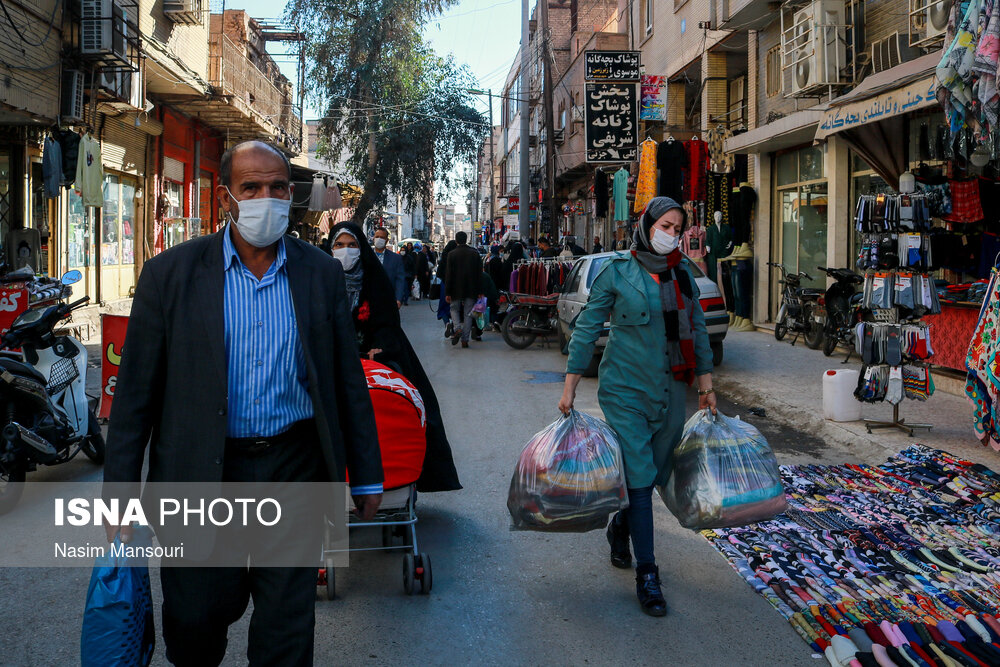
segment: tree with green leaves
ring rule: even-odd
[[[436,190],[469,185],[455,182],[455,166],[475,160],[483,136],[488,132],[488,123],[474,107],[468,89],[476,84],[470,71],[450,58],[438,57],[420,35],[424,24],[457,0],[361,0],[348,4],[327,0],[289,0],[285,17],[305,33],[308,69],[307,92],[324,110],[319,151],[321,157],[345,160],[349,175],[364,186],[353,220],[361,225],[372,211],[386,206],[390,194],[399,194],[408,201],[429,206]]]

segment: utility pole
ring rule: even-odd
[[[527,241],[530,235],[529,209],[530,205],[530,124],[529,120],[530,112],[530,90],[529,35],[530,31],[529,22],[529,0],[522,0],[522,34],[520,64],[521,68],[520,75],[520,131],[519,146],[520,150],[519,189],[519,212],[518,229],[523,240]]]
[[[490,229],[493,229],[495,218],[495,196],[494,173],[495,157],[494,126],[492,96],[491,88],[488,90],[489,104],[489,124],[490,160],[489,182],[490,190],[490,200],[489,204],[490,214]]]
[[[549,211],[549,225],[554,225],[557,218],[555,195],[555,151],[553,105],[553,86],[552,69],[554,64],[551,55],[549,35],[548,0],[539,0],[541,31],[541,51],[540,55],[543,59],[544,74],[543,85],[543,103],[544,123],[546,130],[546,205]],[[540,201],[539,212],[539,218],[541,222],[542,209]],[[545,228],[546,233],[552,233],[552,228]],[[543,229],[541,224],[538,229]]]

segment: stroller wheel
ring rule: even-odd
[[[405,553],[403,559],[403,580],[404,590],[407,595],[413,595],[414,589],[415,560],[413,553]]]
[[[421,584],[421,593],[425,595],[430,593],[433,581],[431,565],[431,559],[427,553],[420,553],[417,569]]]
[[[333,600],[336,598],[335,589],[335,570],[332,557],[331,558],[326,559],[326,584],[327,600]]]

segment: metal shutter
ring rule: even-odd
[[[146,174],[146,146],[149,135],[143,132],[128,122],[118,118],[109,117],[104,128],[102,155],[104,167],[117,171],[142,176]]]

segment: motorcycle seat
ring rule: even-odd
[[[31,366],[17,360],[8,358],[0,357],[0,371],[6,371],[15,375],[26,376],[35,379],[43,385],[47,385],[47,381],[41,373]]]
[[[825,291],[821,289],[811,288],[803,288],[799,290],[799,295],[804,296],[821,296],[825,294]]]

